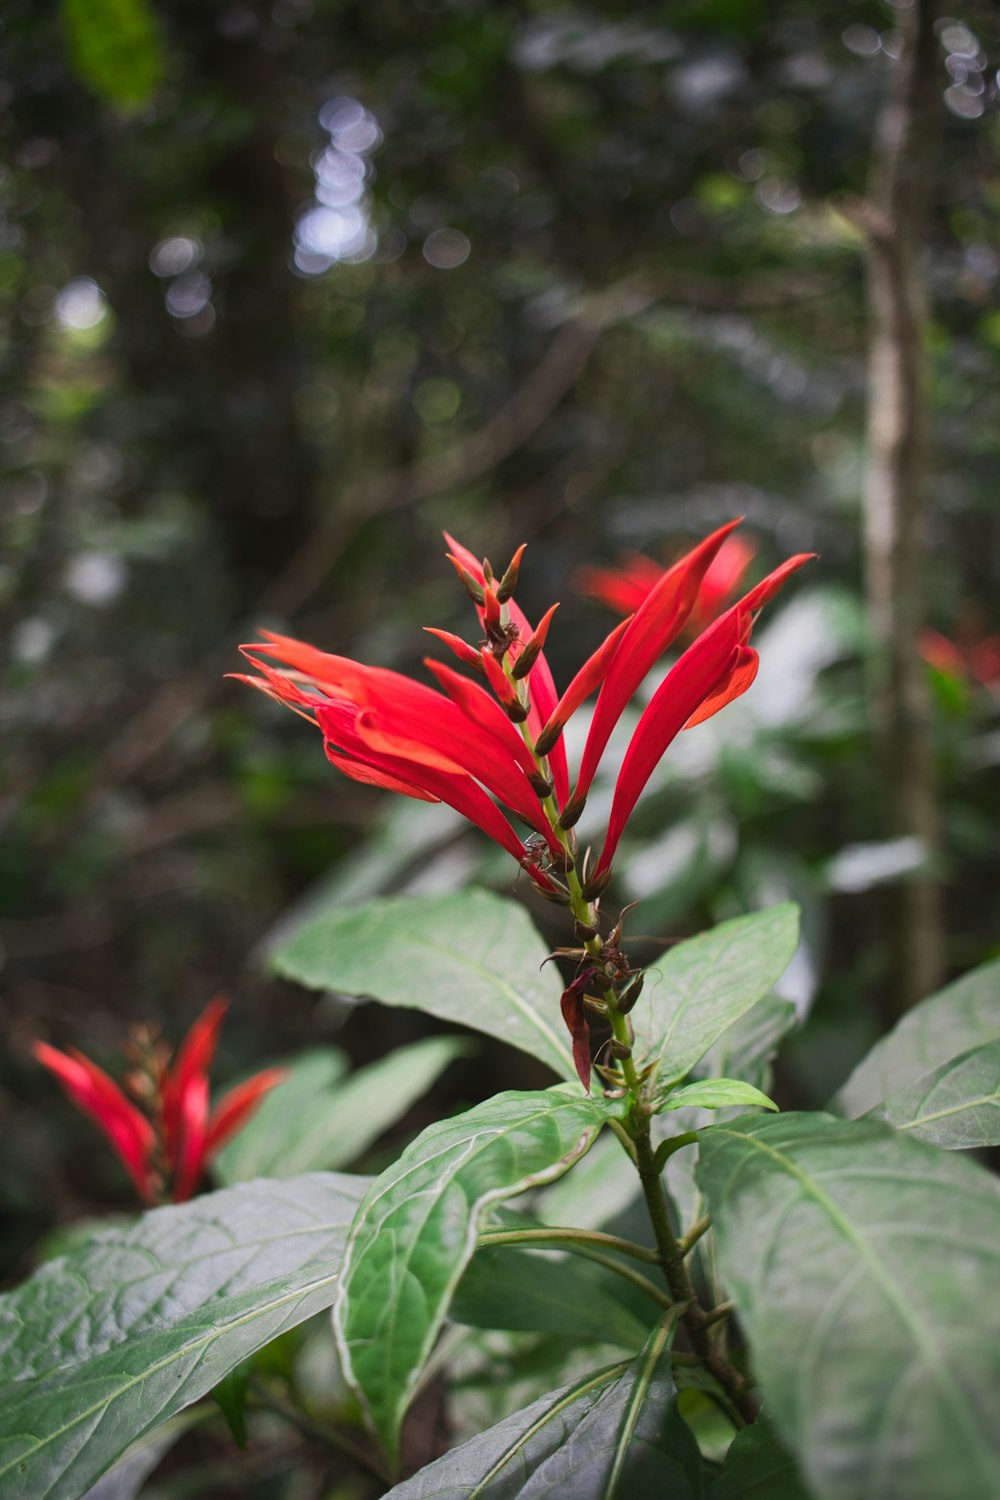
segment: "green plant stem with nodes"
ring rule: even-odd
[[[612,1049],[621,1090],[628,1095],[630,1106],[618,1138],[627,1137],[626,1150],[637,1169],[657,1245],[657,1258],[674,1305],[684,1307],[681,1318],[693,1351],[724,1392],[737,1419],[744,1424],[753,1423],[758,1412],[747,1381],[730,1362],[710,1331],[714,1322],[727,1322],[715,1309],[707,1309],[700,1303],[685,1258],[709,1225],[697,1225],[685,1242],[674,1234],[661,1172],[667,1154],[653,1146],[651,1131],[652,1111],[644,1077],[637,1069],[632,1054],[633,1028],[622,1008],[606,966],[605,943],[600,934],[599,901],[589,901],[584,894],[576,863],[576,842],[571,832],[562,828],[557,804],[551,792],[541,803],[553,833],[565,854],[565,886],[578,930],[595,932],[592,937],[581,937],[582,950],[593,962],[598,974],[608,974],[599,996],[612,1033]],[[538,756],[525,719],[517,725],[542,777],[549,780],[547,759]],[[507,661],[503,668],[526,711],[528,704],[527,682],[514,679]],[[696,1138],[690,1135],[677,1141],[678,1146]]]

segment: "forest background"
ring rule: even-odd
[[[223,679],[261,624],[403,671],[418,669],[427,623],[468,634],[467,603],[443,557],[442,528],[501,565],[526,540],[521,596],[532,613],[562,600],[547,650],[559,680],[610,627],[608,611],[580,591],[577,570],[639,549],[659,561],[739,513],[757,552],[754,577],[794,550],[822,556],[758,631],[763,670],[752,694],[673,748],[633,828],[623,902],[639,902],[631,926],[658,943],[787,896],[803,904],[805,942],[786,988],[804,1017],[773,1091],[784,1106],[820,1107],[881,1030],[911,1001],[998,951],[1000,703],[1000,420],[998,18],[985,3],[935,15],[927,46],[909,59],[905,34],[924,6],[719,0],[640,7],[274,0],[273,5],[9,0],[4,21],[0,246],[3,692],[0,696],[0,1004],[6,1037],[0,1091],[0,1275],[23,1275],[43,1234],[128,1201],[123,1174],[29,1056],[35,1039],[78,1045],[113,1068],[127,1024],[151,1019],[176,1041],[216,991],[232,997],[219,1081],[332,1038],[360,1063],[427,1032],[427,1019],[324,1002],[268,975],[263,956],[276,923],[317,905],[482,883],[510,892],[510,866],[444,810],[396,804],[336,777],[299,723]],[[428,1120],[507,1087],[540,1084],[529,1063],[497,1044],[460,1059],[367,1164],[376,1168]]]

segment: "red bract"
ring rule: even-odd
[[[140,1064],[131,1078],[151,1115],[150,1119],[104,1071],[75,1049],[66,1054],[42,1042],[33,1047],[35,1058],[51,1071],[73,1102],[99,1126],[124,1165],[142,1201],[150,1205],[168,1196],[175,1202],[186,1201],[194,1193],[212,1156],[244,1125],[267,1092],[287,1076],[284,1069],[267,1069],[229,1091],[210,1113],[208,1072],[216,1049],[228,1002],[215,998],[192,1027],[172,1063],[160,1044],[148,1042],[137,1050]]]
[[[474,646],[447,632],[432,630],[477,677],[473,679],[440,662],[426,662],[443,692],[389,671],[360,664],[267,631],[261,644],[243,648],[262,675],[242,678],[310,719],[323,732],[329,759],[353,779],[452,805],[514,856],[546,895],[567,895],[558,878],[573,861],[572,839],[567,832],[580,814],[612,732],[642,679],[691,619],[701,587],[730,539],[735,521],[719,529],[655,579],[631,617],[614,629],[578,672],[560,700],[543,649],[555,606],[548,610],[534,631],[512,597],[523,548],[498,583],[490,567],[448,536],[451,561],[475,605],[484,638]],[[748,644],[754,615],[807,556],[790,559],[699,635],[673,668],[641,717],[618,778],[607,837],[593,880],[604,880],[628,817],[664,749],[679,730],[713,714],[751,685],[758,660]],[[598,696],[572,796],[563,739],[566,723],[595,690]],[[523,821],[532,832],[524,843],[494,799]],[[726,577],[734,580],[749,556],[744,547],[738,569],[731,558]],[[280,671],[257,659],[261,652],[283,664]]]

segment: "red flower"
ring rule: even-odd
[[[1000,635],[979,638],[967,634],[959,643],[937,632],[926,629],[918,637],[918,651],[925,662],[941,674],[962,679],[971,677],[989,689],[1000,682]]]
[[[662,577],[665,569],[643,554],[627,554],[617,569],[582,568],[577,575],[577,583],[581,590],[622,614],[635,612]],[[693,637],[715,619],[725,604],[734,594],[756,553],[756,549],[750,542],[736,535],[728,535],[723,542],[705,574],[697,599],[686,624],[685,633]]]
[[[151,1120],[102,1069],[73,1048],[67,1054],[39,1041],[33,1048],[35,1058],[54,1074],[71,1100],[100,1127],[124,1165],[143,1203],[161,1202],[167,1186],[173,1202],[184,1202],[193,1195],[212,1156],[245,1124],[265,1094],[288,1075],[284,1069],[267,1069],[229,1091],[210,1114],[208,1076],[228,1002],[215,998],[193,1025],[172,1063],[160,1044],[147,1038],[135,1048],[139,1065],[128,1082],[151,1110]]]
[[[309,718],[323,733],[329,759],[352,778],[419,798],[448,802],[516,857],[544,892],[559,894],[558,874],[573,860],[567,831],[579,817],[610,736],[642,679],[691,619],[701,590],[737,522],[721,528],[656,578],[634,609],[585,663],[560,699],[543,648],[555,605],[534,630],[512,598],[523,546],[501,579],[449,536],[451,560],[476,606],[484,638],[475,648],[446,632],[432,631],[477,675],[475,680],[439,662],[426,662],[443,692],[384,669],[369,667],[267,631],[261,644],[243,648],[261,675],[241,678]],[[678,661],[642,715],[619,774],[606,841],[593,878],[606,877],[624,825],[660,756],[678,731],[712,715],[751,685],[758,660],[748,644],[755,615],[809,555],[792,557],[703,631]],[[572,714],[600,689],[572,796],[562,732]],[[726,567],[727,591],[751,555],[745,547]],[[523,821],[532,832],[524,843],[493,797]],[[286,670],[278,670],[257,659],[259,652],[276,659]]]

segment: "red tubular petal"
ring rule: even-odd
[[[750,563],[756,555],[756,548],[752,543],[735,534],[726,539],[706,573],[694,607],[687,623],[688,632],[697,634],[715,619],[723,607],[735,592]]]
[[[756,677],[759,661],[758,653],[750,647],[745,646],[740,648],[732,667],[724,679],[703,701],[700,706],[684,724],[683,729],[689,729],[706,720],[747,691]]]
[[[259,1073],[228,1091],[221,1099],[211,1115],[204,1144],[202,1163],[206,1165],[220,1148],[240,1130],[254,1112],[266,1094],[289,1077],[289,1070],[284,1068],[272,1068]]]
[[[481,664],[486,677],[498,700],[503,704],[521,706],[516,690],[505,674],[502,667],[487,648],[481,654]],[[433,669],[431,662],[427,660],[426,664]]]
[[[623,761],[616,786],[604,849],[594,872],[595,878],[609,869],[622,832],[648,779],[667,747],[702,702],[728,674],[739,652],[738,625],[734,619],[727,632],[706,633],[695,642],[673,667],[641,716]]]
[[[168,1158],[175,1169],[185,1114],[188,1108],[187,1095],[191,1089],[200,1090],[200,1080],[204,1079],[206,1088],[208,1071],[215,1054],[221,1029],[230,1002],[220,996],[211,1000],[191,1027],[166,1075],[162,1089],[162,1109]]]
[[[617,722],[639,683],[681,630],[695,602],[702,579],[723,542],[740,521],[736,520],[719,529],[670,568],[637,610],[612,660],[598,699],[584,752],[574,797],[586,796],[605,748]]]
[[[155,1134],[150,1123],[107,1074],[80,1053],[66,1054],[40,1041],[32,1048],[35,1058],[54,1075],[70,1099],[97,1124],[124,1165],[141,1198],[147,1202],[152,1200],[150,1158],[155,1142]]]
[[[631,616],[616,627],[579,670],[548,719],[539,738],[545,743],[549,742],[554,734],[560,734],[571,716],[591,694],[605,678],[622,638],[632,621]],[[569,799],[560,797],[561,807]]]
[[[208,1119],[209,1093],[207,1076],[202,1073],[191,1078],[183,1093],[181,1114],[179,1120],[179,1133],[173,1160],[173,1180],[171,1194],[173,1201],[178,1203],[187,1201],[197,1188],[204,1169]]]
[[[345,714],[321,709],[317,714],[324,732],[342,748],[345,757],[358,762],[362,770],[375,772],[398,780],[401,790],[412,796],[421,796],[446,803],[477,826],[521,863],[524,856],[523,844],[507,818],[471,776],[463,771],[449,773],[387,754],[376,754],[345,723]]]
[[[325,752],[329,761],[344,774],[356,782],[395,792],[432,803],[439,802],[440,798],[420,789],[416,786],[386,772],[364,764],[336,750],[329,741],[325,741]]]
[[[784,563],[709,626],[681,656],[647,706],[633,735],[617,781],[606,841],[593,877],[599,877],[609,869],[623,829],[658,760],[680,729],[707,718],[748,688],[756,672],[756,654],[747,645],[755,611],[775,595],[787,578],[815,554],[798,554]]]
[[[631,614],[635,612],[665,573],[666,569],[648,558],[639,554],[629,554],[617,569],[581,568],[576,575],[576,586],[580,592],[597,599],[623,614]]]
[[[483,670],[479,651],[458,636],[450,632],[432,627],[423,627],[426,632],[431,634],[440,640],[450,648],[458,659],[465,664],[473,667],[478,671]]]

